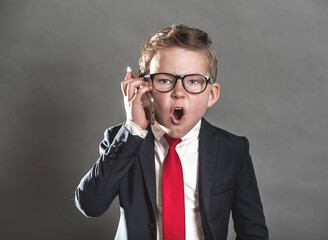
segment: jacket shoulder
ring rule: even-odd
[[[217,135],[221,141],[224,141],[229,142],[232,144],[236,144],[245,143],[245,141],[247,141],[246,137],[237,135],[226,130],[215,126],[208,122],[207,120],[203,119],[202,120],[202,125],[203,131],[205,131],[212,134]]]
[[[206,145],[210,143],[209,141],[214,142],[213,148],[215,145],[220,152],[226,156],[230,156],[241,161],[245,158],[249,151],[249,143],[246,137],[236,135],[226,130],[217,127],[209,123],[203,118],[202,125],[200,135],[200,141]]]

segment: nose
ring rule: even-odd
[[[182,81],[181,79],[178,79],[175,87],[172,92],[172,97],[175,98],[184,98],[186,94],[186,91],[183,86]]]

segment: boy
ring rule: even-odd
[[[162,29],[146,41],[139,62],[140,67],[139,74],[143,77],[138,78],[129,70],[122,84],[127,119],[126,123],[107,129],[100,145],[100,158],[82,180],[76,191],[75,200],[77,207],[87,216],[100,216],[106,211],[115,197],[119,196],[121,215],[116,239],[162,239],[166,240],[187,239],[226,239],[230,214],[232,212],[237,239],[269,239],[254,171],[249,153],[249,146],[246,138],[239,137],[211,125],[203,117],[207,108],[211,107],[219,98],[220,86],[215,80],[217,73],[217,58],[210,47],[211,41],[205,32],[182,25],[173,26]],[[156,115],[156,123],[150,126],[145,109],[145,98],[147,91],[153,96]]]

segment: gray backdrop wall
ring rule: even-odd
[[[328,0],[232,0],[228,1],[162,0],[115,1],[59,0],[48,1],[38,0],[0,0],[0,7],[0,149],[1,239],[113,239],[119,214],[117,199],[106,214],[99,218],[88,219],[78,212],[73,203],[73,193],[81,178],[98,158],[98,145],[106,128],[125,120],[120,84],[124,77],[127,64],[137,70],[140,48],[146,39],[160,27],[182,23],[208,31],[214,42],[213,47],[219,58],[219,82],[221,86],[221,99],[206,115],[207,119],[218,126],[249,138],[267,221],[272,239],[328,239],[327,147],[328,139],[327,123],[328,59]],[[230,231],[229,240],[234,237]]]

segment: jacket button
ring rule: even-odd
[[[114,153],[113,153],[108,156],[112,159],[116,158],[116,154]]]
[[[116,146],[119,148],[121,148],[123,144],[122,141],[119,141]]]
[[[151,222],[147,224],[149,225],[148,226],[149,230],[153,230],[155,226],[155,224]]]
[[[120,150],[120,148],[116,147],[116,149],[115,147],[113,151],[116,153],[118,153]]]

